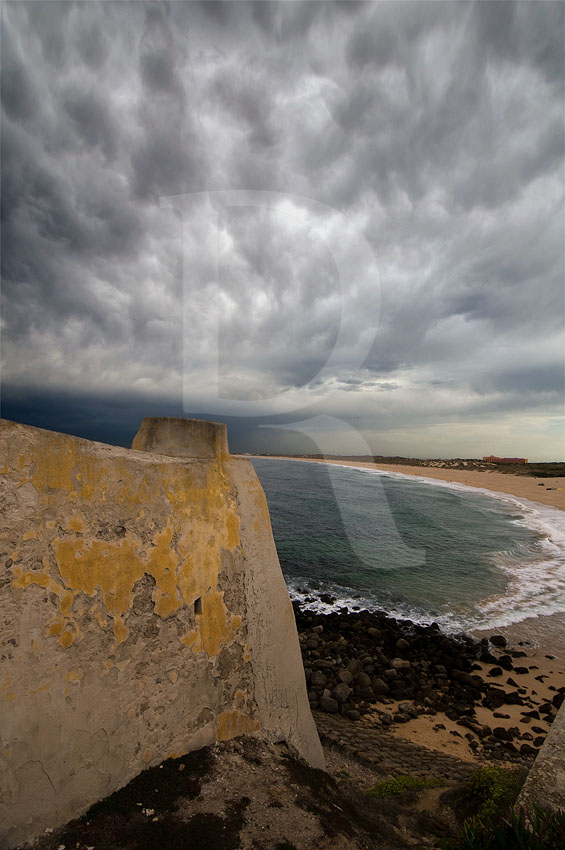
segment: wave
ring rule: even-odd
[[[304,581],[289,585],[290,596],[301,601],[310,594],[313,600],[305,606],[322,613],[345,607],[387,611],[391,616],[410,619],[418,623],[437,622],[447,633],[506,627],[527,619],[565,613],[565,511],[550,507],[508,494],[437,479],[350,465],[325,464],[332,470],[347,469],[377,476],[408,480],[413,484],[429,485],[486,497],[516,508],[518,513],[510,522],[527,529],[535,535],[537,552],[533,547],[526,551],[520,561],[504,552],[497,553],[493,566],[507,577],[507,585],[503,593],[486,597],[471,608],[460,610],[445,607],[437,611],[427,611],[406,601],[377,597],[369,592],[331,585],[321,590],[308,589],[306,595],[297,589]],[[319,592],[329,593],[337,600],[330,605],[319,600]]]

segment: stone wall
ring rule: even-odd
[[[531,810],[535,805],[545,808],[565,811],[565,702],[556,715],[550,730],[529,772],[517,802],[517,806],[523,806]]]
[[[143,768],[210,743],[248,732],[285,740],[314,766],[323,766],[323,756],[307,700],[294,618],[274,546],[265,496],[249,461],[229,456],[225,426],[186,420],[145,420],[130,451],[0,420],[0,845],[10,847],[83,813],[90,804],[125,784]]]

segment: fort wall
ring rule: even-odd
[[[286,741],[313,766],[323,767],[323,755],[308,704],[294,618],[272,536],[266,500],[250,461],[229,456],[225,425],[170,419],[144,420],[131,451],[1,420],[0,434],[0,846],[11,847],[83,813],[94,802],[122,786],[144,768],[208,744],[242,734],[260,734]]]

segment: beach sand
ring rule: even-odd
[[[534,666],[527,674],[510,674],[536,703],[551,697],[557,688],[565,686],[565,613],[550,616],[530,618],[505,628],[473,633],[478,637],[488,636],[495,632],[506,637],[510,648],[521,649],[528,653],[524,666]],[[565,477],[544,479],[522,475],[506,474],[494,471],[460,470],[404,465],[380,464],[365,462],[281,457],[280,459],[325,463],[351,467],[360,467],[461,484],[515,497],[565,511]],[[479,761],[463,736],[466,730],[459,727],[442,713],[432,717],[423,715],[404,724],[391,727],[391,734],[435,750],[440,750],[467,760]],[[477,708],[477,719],[492,726],[497,724],[506,728],[517,726],[524,730],[520,706],[504,706],[501,712],[510,717],[494,719],[489,709]],[[497,683],[488,676],[488,665],[483,665],[482,678]],[[547,732],[548,724],[542,719],[533,723]],[[535,678],[541,675],[548,676],[542,682]],[[443,724],[445,729],[433,729],[439,723]],[[499,684],[506,681],[507,675],[501,680]],[[372,722],[367,716],[365,722]],[[555,659],[547,659],[550,654]],[[379,704],[381,711],[385,706]]]
[[[508,683],[509,678],[519,686],[532,701],[533,708],[553,697],[557,688],[565,686],[565,667],[557,657],[550,659],[542,649],[530,650],[526,647],[509,647],[525,650],[528,657],[516,660],[515,664],[530,668],[527,673],[506,672],[500,677],[493,678],[487,675],[493,664],[480,664],[482,670],[479,674],[483,680],[495,686],[501,686],[511,691],[515,687]],[[422,715],[404,724],[390,726],[390,734],[432,750],[439,750],[469,761],[484,763],[484,756],[479,756],[470,748],[468,740],[464,737],[468,730],[459,726],[440,711],[434,716]],[[496,718],[490,709],[476,705],[476,719],[479,724],[507,729],[518,728],[524,733],[530,732],[535,739],[539,732],[532,732],[532,726],[546,734],[551,727],[542,713],[539,719],[525,719],[523,713],[527,708],[521,705],[505,705],[498,710]],[[395,704],[385,708],[392,713],[395,708]],[[370,715],[364,722],[371,722]],[[378,705],[381,710],[386,706]]]
[[[565,476],[544,479],[531,476],[508,474],[492,471],[464,470],[404,465],[380,464],[351,460],[346,461],[330,459],[325,460],[309,458],[272,457],[278,459],[313,462],[372,469],[457,483],[473,487],[482,488],[501,494],[507,494],[560,509],[565,511]]]

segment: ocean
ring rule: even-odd
[[[517,498],[456,484],[361,468],[298,461],[253,458],[253,464],[267,496],[275,541],[290,596],[319,612],[343,609],[384,610],[392,616],[424,623],[436,622],[448,633],[504,628],[530,619],[565,613],[565,512]]]

